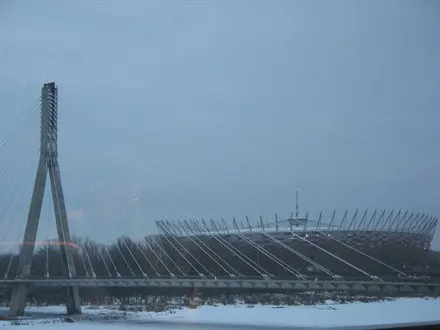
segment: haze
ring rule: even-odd
[[[237,1],[1,1],[0,6],[0,44],[1,50],[0,121],[6,125],[39,96],[42,84],[53,80],[59,85],[60,107],[60,164],[72,232],[102,241],[112,240],[122,234],[137,238],[155,231],[154,219],[216,218],[249,217],[255,221],[260,213],[268,220],[276,213],[287,217],[295,206],[295,189],[300,191],[300,211],[315,219],[322,208],[328,217],[335,208],[340,218],[346,209],[402,209],[440,216],[440,6],[438,1]],[[432,247],[440,249],[440,239],[438,230]]]

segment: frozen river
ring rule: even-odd
[[[325,304],[312,306],[269,306],[258,305],[200,306],[194,309],[186,308],[179,309],[172,313],[168,312],[155,313],[151,312],[125,313],[124,320],[104,320],[108,318],[120,316],[124,313],[103,307],[97,308],[83,307],[84,317],[98,318],[94,321],[77,321],[73,323],[65,323],[59,321],[63,319],[64,308],[56,306],[50,307],[36,307],[28,308],[28,319],[21,321],[21,328],[44,329],[68,329],[73,330],[100,329],[160,329],[164,330],[173,329],[209,329],[224,330],[234,328],[243,330],[261,328],[268,329],[291,328],[297,329],[318,328],[336,328],[359,329],[368,326],[403,323],[426,322],[430,323],[440,321],[440,299],[426,298],[404,298],[391,301],[364,303],[337,304],[329,301]],[[9,321],[0,321],[0,327],[17,327]]]

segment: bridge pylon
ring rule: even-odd
[[[40,156],[24,235],[19,257],[16,279],[27,279],[30,275],[32,262],[42,205],[48,173],[49,175],[59,244],[61,251],[62,268],[64,276],[71,278],[76,277],[76,272],[70,242],[70,237],[65,203],[61,181],[60,171],[58,162],[57,143],[58,92],[57,86],[53,82],[44,84],[42,88],[41,107]],[[28,290],[27,284],[17,282],[13,288],[10,310],[10,314],[16,316],[22,316],[24,312]],[[68,287],[66,294],[66,305],[68,314],[81,314],[81,307],[78,287]]]

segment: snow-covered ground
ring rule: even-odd
[[[212,322],[226,324],[244,324],[286,326],[329,326],[352,325],[364,325],[406,322],[431,321],[440,321],[440,299],[419,299],[400,299],[393,301],[365,303],[354,303],[339,305],[329,302],[325,305],[305,306],[269,306],[257,305],[253,307],[243,306],[223,306],[219,307],[207,306],[201,306],[195,309],[187,309],[177,310],[175,314],[149,316],[143,312],[139,313],[141,318],[149,317],[176,322],[186,322],[207,323]]]
[[[21,328],[44,329],[56,329],[60,328],[74,330],[95,329],[100,330],[105,328],[116,329],[134,329],[138,328],[159,329],[193,328],[198,325],[203,325],[202,329],[209,329],[208,323],[217,329],[229,329],[233,325],[246,329],[246,326],[281,327],[320,327],[377,325],[386,324],[440,321],[440,299],[430,298],[402,298],[391,301],[364,303],[336,304],[330,301],[325,304],[310,306],[299,306],[235,305],[200,306],[196,308],[183,308],[172,311],[156,313],[152,312],[123,312],[109,308],[99,307],[100,308],[83,307],[84,316],[72,323],[66,323],[63,315],[65,311],[64,307],[30,307],[26,310],[31,316],[20,321]],[[15,327],[14,321],[0,321],[0,328],[9,327]]]

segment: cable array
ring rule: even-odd
[[[22,239],[25,225],[26,210],[25,206],[28,202],[32,189],[30,184],[34,179],[38,149],[38,111],[40,104],[40,100],[36,98],[25,111],[19,114],[11,124],[1,131],[0,137],[0,223],[3,229],[0,235],[0,273],[5,278],[13,278],[14,276],[18,261],[18,253],[20,249]]]

